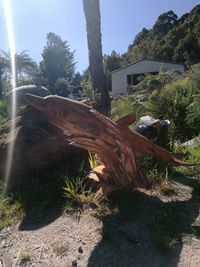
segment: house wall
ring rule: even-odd
[[[138,74],[146,73],[151,72],[159,72],[162,64],[166,70],[166,71],[173,70],[179,70],[182,74],[184,71],[184,65],[180,64],[175,64],[155,61],[147,60],[143,60],[136,63],[120,69],[117,71],[112,72],[112,92],[113,96],[120,95],[118,94],[123,94],[123,95],[127,94],[127,75]]]

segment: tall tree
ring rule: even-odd
[[[101,40],[101,36],[100,23],[101,25],[99,0],[83,0],[83,7],[86,20],[87,38],[88,42],[89,62],[89,66],[93,88],[98,90],[101,95],[101,101],[97,104],[96,109],[105,115],[108,115],[110,112],[110,99],[108,91],[106,88],[106,81],[103,66],[102,45]]]
[[[47,43],[43,50],[43,51],[42,55],[43,59],[40,63],[41,73],[44,81],[45,80],[46,80],[46,84],[53,93],[57,93],[55,91],[55,85],[58,79],[63,78],[67,80],[67,82],[71,82],[75,72],[74,54],[75,53],[70,51],[70,49],[69,45],[67,41],[63,41],[60,36],[55,34],[56,33],[48,33],[47,36]]]

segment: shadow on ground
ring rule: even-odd
[[[128,267],[132,266],[137,267],[158,267],[162,266],[169,267],[177,266],[179,262],[183,244],[191,241],[192,237],[200,237],[200,225],[193,225],[199,214],[199,203],[200,205],[199,191],[193,190],[192,195],[188,200],[182,201],[163,202],[158,198],[154,196],[149,196],[141,192],[127,193],[114,197],[115,206],[118,211],[110,215],[103,217],[102,241],[95,247],[88,262],[88,267],[101,267],[105,266],[122,267]],[[182,184],[191,184],[195,187],[195,180],[180,178]]]
[[[11,189],[14,195],[14,199],[19,200],[23,207],[24,212],[24,216],[19,227],[19,230],[36,230],[41,228],[49,224],[55,220],[62,215],[64,208],[68,201],[64,195],[65,180],[69,178],[69,179],[73,179],[73,177],[78,177],[82,175],[82,171],[80,168],[76,168],[76,173],[70,172],[70,170],[61,169],[53,170],[47,173],[42,174],[33,176],[29,175],[21,179],[19,184],[15,185],[14,189]],[[68,175],[65,174],[68,173]]]
[[[20,192],[22,192],[18,198],[23,206],[24,212],[24,216],[19,227],[19,230],[36,230],[49,224],[55,220],[61,215],[63,211],[63,207],[65,204],[66,200],[63,196],[63,192],[62,188],[64,183],[61,179],[55,178],[54,182],[52,178],[47,180],[47,177],[40,177],[40,181],[35,183],[36,180],[33,178],[34,182],[32,182],[30,177],[30,185],[29,189],[25,188],[20,188]]]

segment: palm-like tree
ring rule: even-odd
[[[36,68],[36,64],[30,57],[27,52],[27,50],[25,50],[23,51],[15,54],[15,59],[16,75],[15,80],[16,78],[16,86],[18,83],[18,79],[23,75],[28,75],[32,70]],[[6,53],[5,51],[1,50],[0,49],[1,56],[0,58],[3,60],[4,64],[4,68],[5,72],[7,70],[10,74],[11,72],[11,57],[10,52]]]
[[[87,36],[88,43],[89,61],[89,65],[91,77],[93,88],[98,90],[101,95],[101,103],[97,107],[98,111],[102,112],[104,115],[108,115],[110,110],[110,100],[108,90],[106,90],[106,81],[103,67],[103,63],[102,48],[101,40],[100,19],[100,13],[99,0],[83,0],[83,7],[85,15],[86,20]]]

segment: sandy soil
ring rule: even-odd
[[[128,267],[132,266],[137,267],[158,267],[162,266],[169,267],[200,267],[200,241],[198,233],[200,222],[199,210],[200,198],[189,186],[177,182],[174,183],[175,193],[169,196],[161,194],[157,191],[135,191],[128,201],[128,205],[122,201],[117,206],[112,213],[100,217],[95,210],[89,209],[85,210],[80,216],[72,216],[64,215],[34,224],[30,222],[20,222],[16,225],[5,228],[0,232],[0,267],[23,266],[35,266],[40,267],[45,266],[55,267],[80,266],[84,267],[88,266],[115,267]],[[166,224],[171,224],[170,236],[173,241],[169,250],[163,251],[154,243],[167,236],[168,230],[164,228]],[[160,226],[164,227],[160,231]]]

